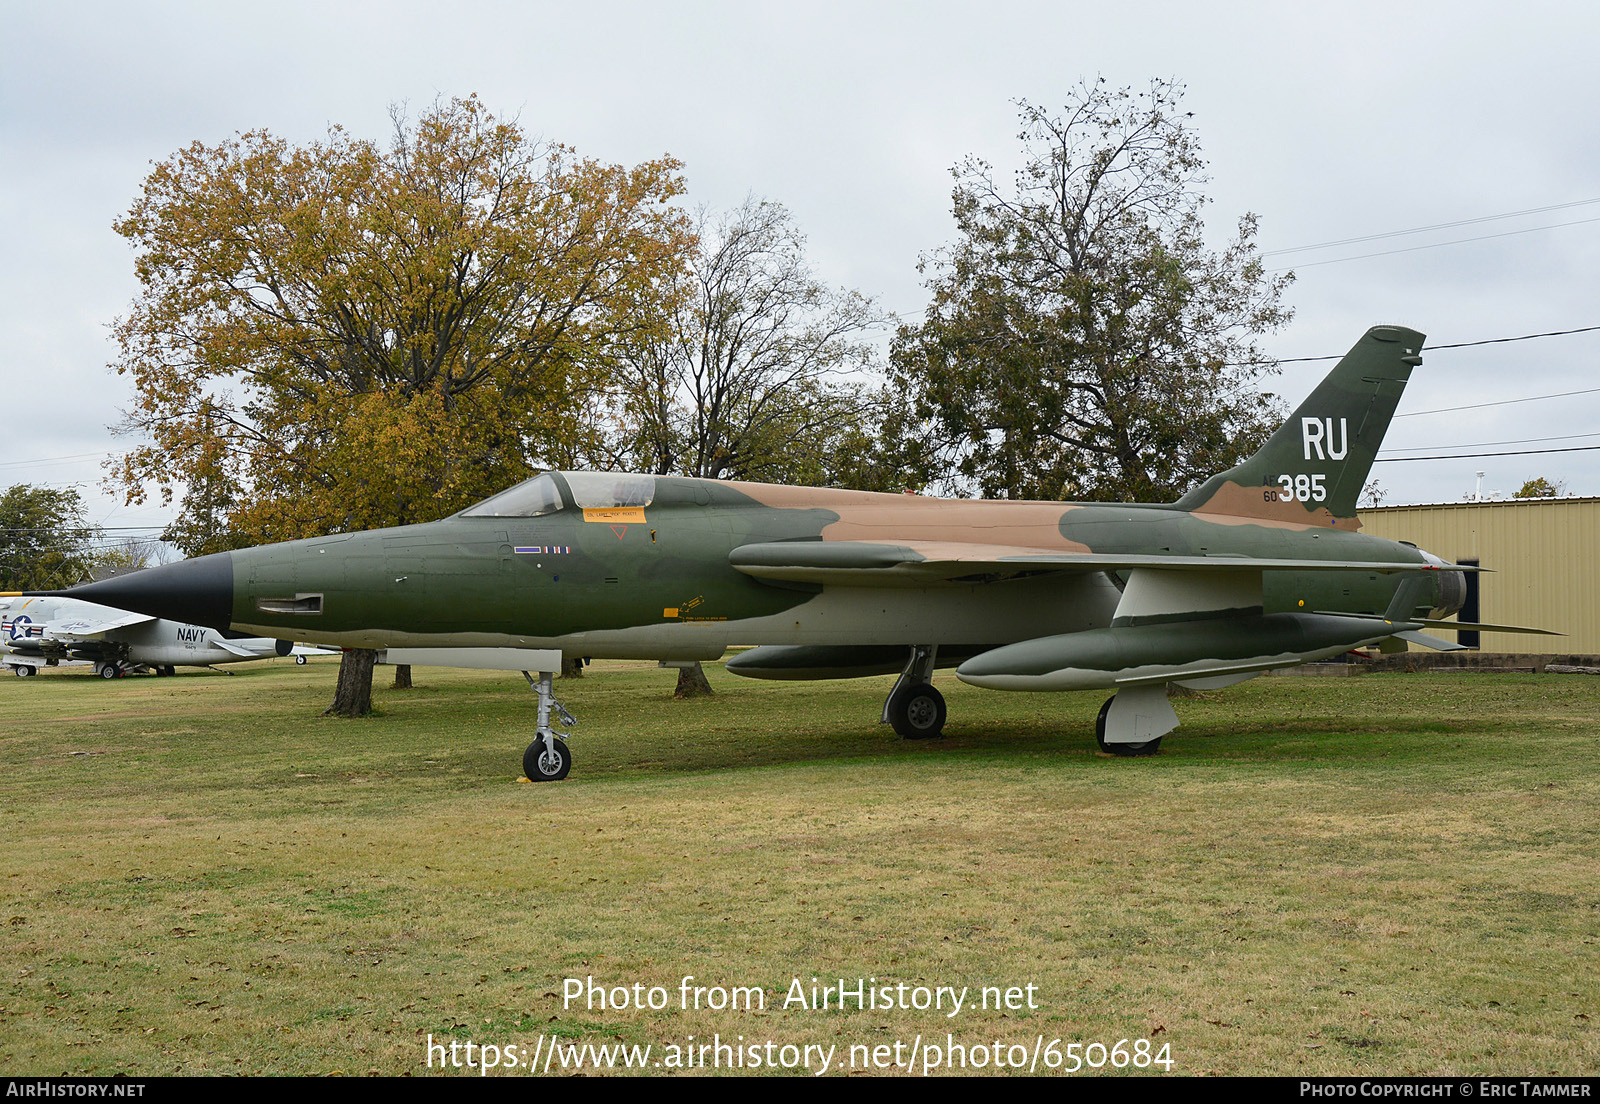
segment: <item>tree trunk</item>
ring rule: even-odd
[[[560,677],[564,679],[573,679],[583,677],[583,662],[581,657],[570,657],[563,654]]]
[[[351,717],[366,715],[371,712],[371,696],[373,675],[377,652],[372,649],[344,649],[333,702],[323,715],[337,715]]]
[[[393,684],[391,688],[396,690],[413,688],[412,682],[411,665],[407,664],[395,665]]]
[[[678,668],[678,678],[674,698],[682,700],[702,696],[711,696],[714,692],[703,670],[700,661],[695,661],[692,666]]]

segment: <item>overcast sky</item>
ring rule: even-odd
[[[164,523],[171,511],[125,506],[99,488],[101,460],[129,443],[108,433],[130,399],[129,383],[106,369],[116,353],[107,329],[137,295],[130,246],[111,230],[154,163],[195,140],[212,145],[253,127],[308,142],[336,123],[363,137],[386,136],[389,105],[477,93],[491,110],[587,156],[630,164],[669,153],[686,163],[689,205],[731,206],[750,193],[787,204],[806,235],[817,272],[913,319],[927,302],[916,261],[952,239],[949,167],[971,153],[1005,167],[1017,162],[1015,99],[1056,107],[1085,78],[1145,87],[1154,76],[1180,79],[1212,173],[1208,226],[1219,244],[1246,210],[1259,214],[1261,248],[1272,251],[1544,208],[1560,209],[1268,258],[1298,273],[1288,297],[1296,317],[1264,344],[1285,359],[1342,353],[1373,323],[1409,324],[1441,345],[1600,325],[1600,6],[1588,4],[916,3],[270,3],[1,3],[7,49],[0,75],[0,316],[5,415],[0,482],[81,486],[95,521],[114,527]],[[1600,392],[1436,414],[1419,412],[1600,387],[1600,331],[1426,354],[1387,439],[1388,450],[1487,452],[1600,445]],[[1540,474],[1582,495],[1600,495],[1600,450],[1377,465],[1388,503],[1460,500],[1484,470],[1483,489],[1508,494]],[[1293,406],[1329,365],[1287,365],[1269,387]]]

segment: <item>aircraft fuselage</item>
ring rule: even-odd
[[[831,585],[761,580],[732,567],[729,554],[743,545],[798,541],[969,541],[1043,552],[1423,563],[1418,549],[1343,529],[1185,512],[1163,507],[959,500],[656,477],[649,506],[586,510],[570,503],[539,517],[457,516],[424,525],[310,539],[223,554],[231,580],[229,628],[258,635],[306,638],[344,646],[500,646],[561,649],[569,654],[610,658],[707,659],[736,644],[903,645],[908,639],[943,645],[988,646],[1109,626],[1121,596],[1120,580],[1109,573],[1043,571],[997,579],[984,575],[937,584]],[[1270,571],[1263,574],[1264,612],[1331,610],[1379,614],[1387,608],[1397,583],[1392,573]],[[1436,583],[1424,601],[1438,606]]]

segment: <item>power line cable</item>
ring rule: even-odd
[[[1600,387],[1587,389],[1519,398],[1413,412],[1393,415],[1396,418],[1418,416],[1516,404],[1525,402],[1595,393],[1600,391]]]
[[[1600,450],[1600,444],[1591,446],[1577,446],[1553,449],[1523,450],[1501,452],[1411,457],[1376,457],[1373,462],[1377,463],[1469,459],[1521,455],[1528,455]]]
[[[1396,447],[1384,450],[1388,452],[1419,452],[1442,448],[1483,447],[1491,447],[1516,444],[1539,443],[1550,441],[1578,439],[1600,436],[1600,433],[1565,435],[1531,439],[1521,439],[1491,442],[1483,442],[1407,447]]]
[[[1515,337],[1492,339],[1486,339],[1477,341],[1449,344],[1430,345],[1424,346],[1425,350],[1432,349],[1437,350],[1450,349],[1519,341],[1552,336],[1561,336],[1600,330],[1600,326],[1587,326],[1573,329],[1558,331],[1551,331]]]
[[[59,463],[102,458],[110,454],[106,452],[98,452],[96,453],[80,454],[69,456],[9,461],[0,462],[0,467],[11,467]]]
[[[1600,324],[1556,331],[1548,331],[1516,336],[1456,343],[1424,345],[1423,352],[1464,348],[1503,343],[1510,343],[1556,336],[1563,336],[1600,331]],[[1314,363],[1341,360],[1347,353],[1318,356],[1288,357],[1236,362],[1223,362],[1222,367],[1244,367],[1298,363]],[[977,338],[978,342],[997,343],[998,338]]]
[[[1600,197],[1528,209],[1407,229],[1329,241],[1304,246],[1283,248],[1262,252],[1261,257],[1267,257],[1360,243],[1483,223],[1600,203]]]
[[[1526,228],[1494,234],[1477,236],[1396,249],[1285,266],[1268,270],[1274,272],[1281,272],[1355,260],[1386,256],[1512,236],[1543,230],[1569,227],[1600,222],[1600,217],[1557,224]]]
[[[48,527],[0,527],[0,534],[37,533],[76,533],[162,531],[167,527],[163,525],[120,526],[78,526]]]
[[[1510,337],[1446,344],[1424,345],[1423,352],[1471,347],[1494,344],[1517,342],[1541,338],[1600,331],[1600,325],[1596,325],[1558,331],[1551,331]],[[1229,363],[1226,367],[1242,367],[1263,364],[1309,363],[1341,360],[1346,354],[1339,354],[1308,357],[1282,358],[1272,361],[1253,361]]]

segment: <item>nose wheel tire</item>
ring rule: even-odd
[[[526,750],[523,763],[525,776],[531,781],[556,781],[566,778],[570,770],[572,759],[571,752],[564,741],[551,737],[540,736],[533,741]]]

